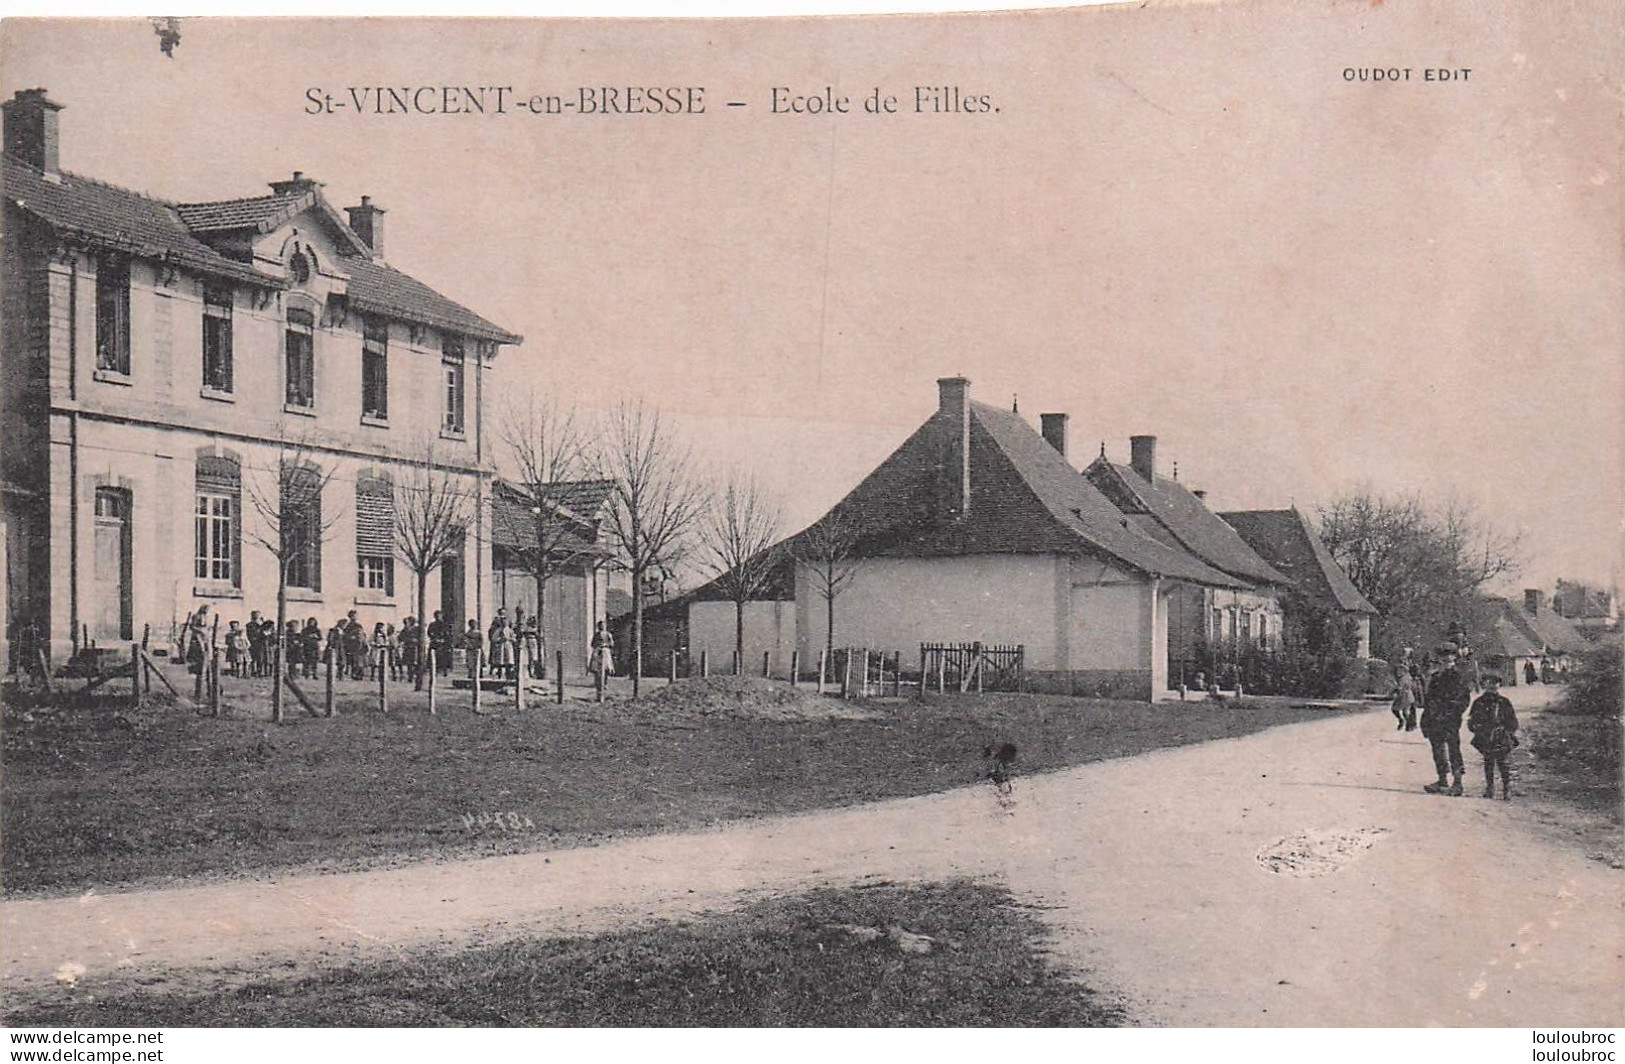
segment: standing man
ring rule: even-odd
[[[1437,775],[1436,782],[1425,786],[1424,791],[1433,794],[1463,795],[1463,762],[1460,744],[1460,728],[1471,698],[1467,677],[1459,670],[1456,643],[1445,643],[1438,648],[1441,666],[1428,683],[1420,726],[1423,734],[1430,742]],[[1447,785],[1447,769],[1452,779]]]
[[[426,634],[430,651],[433,658],[432,665],[438,676],[448,676],[452,666],[453,646],[455,635],[450,625],[444,620],[442,611],[436,610],[433,614],[433,618],[426,628]]]
[[[266,633],[263,627],[261,611],[255,610],[251,612],[245,633],[248,646],[250,669],[250,675],[256,679],[266,674]]]

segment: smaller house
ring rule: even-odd
[[[535,616],[540,602],[545,651],[550,657],[563,650],[567,674],[586,671],[594,623],[607,617],[608,599],[604,569],[609,556],[600,536],[600,525],[614,484],[607,480],[585,480],[529,487],[498,481],[493,486],[491,501],[491,557],[494,606],[506,609],[511,620],[521,608],[527,616]],[[540,552],[546,551],[547,580],[539,596],[536,575]]]
[[[1527,589],[1521,608],[1506,598],[1484,597],[1465,622],[1467,641],[1482,669],[1493,671],[1510,687],[1525,683],[1531,674],[1545,682],[1568,670],[1575,656],[1589,649],[1591,645],[1569,619],[1559,615],[1545,600],[1541,590]]]
[[[1359,640],[1356,657],[1362,659],[1370,658],[1371,622],[1378,611],[1356,587],[1299,510],[1293,509],[1225,512],[1220,515],[1248,545],[1288,579],[1294,589],[1311,603],[1342,613],[1355,624]]]
[[[1205,642],[1214,661],[1235,663],[1244,649],[1273,650],[1279,648],[1284,619],[1280,596],[1291,582],[1253,549],[1236,530],[1207,508],[1204,493],[1193,491],[1158,469],[1156,436],[1131,436],[1131,461],[1125,464],[1109,461],[1103,444],[1100,456],[1086,468],[1083,476],[1149,537],[1186,552],[1236,580],[1231,588],[1185,583],[1171,590],[1168,607],[1167,636],[1170,682],[1192,682],[1202,665],[1197,646]]]

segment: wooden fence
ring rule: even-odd
[[[962,643],[920,644],[921,693],[957,691],[961,693],[991,691],[1022,691],[1025,686],[1024,645],[993,645],[974,642]]]

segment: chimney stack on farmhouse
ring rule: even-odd
[[[1532,615],[1538,614],[1543,603],[1543,591],[1536,589],[1524,589],[1524,603],[1526,612]]]
[[[363,195],[358,205],[345,208],[349,221],[350,227],[362,241],[368,245],[374,255],[381,258],[383,254],[383,219],[384,209],[373,204],[369,196]]]
[[[1152,435],[1137,435],[1131,437],[1131,468],[1148,482],[1154,483],[1156,468],[1155,457],[1157,437]]]
[[[938,378],[939,394],[939,416],[947,419],[952,427],[951,441],[945,461],[943,504],[948,516],[961,518],[968,514],[970,506],[970,432],[969,379],[957,377]]]
[[[1042,437],[1064,457],[1067,455],[1067,428],[1069,417],[1066,413],[1044,413],[1040,415]]]
[[[0,105],[3,112],[4,152],[6,156],[52,175],[59,174],[59,129],[57,113],[64,107],[48,99],[44,88],[16,90],[13,99]]]

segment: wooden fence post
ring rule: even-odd
[[[131,651],[132,705],[139,707],[142,695],[142,670],[139,644],[131,644]]]
[[[945,680],[947,651],[944,649],[937,654],[937,693],[940,695],[945,693]]]
[[[709,677],[709,671],[708,650],[702,650],[700,656],[700,674],[702,678]]]
[[[922,643],[919,656],[919,692],[918,696],[922,701],[926,695],[926,668],[927,656],[925,644]]]
[[[985,661],[982,644],[978,641],[974,646],[976,685],[976,693],[980,695],[983,691],[983,670]]]
[[[555,652],[555,672],[556,702],[561,705],[564,701],[564,651],[560,649]]]
[[[678,653],[675,649],[670,652],[668,679],[669,684],[673,684],[677,681],[678,665]]]
[[[324,717],[333,717],[335,709],[335,653],[329,652],[324,655],[325,659],[324,710]]]
[[[901,698],[901,674],[900,669],[901,653],[900,649],[893,652],[893,697]]]
[[[515,648],[514,677],[514,710],[521,713],[525,709],[524,696],[525,670],[525,647],[521,641]]]
[[[765,679],[770,677],[770,651],[763,651],[763,658],[762,675]]]
[[[840,696],[844,700],[850,697],[850,689],[852,654],[852,649],[848,647],[842,657],[842,668],[840,690]]]
[[[817,693],[821,695],[825,693],[827,678],[827,668],[828,648],[820,648],[819,655]]]
[[[790,682],[793,689],[797,687],[799,682],[800,660],[800,653],[798,648],[792,651],[791,659]]]
[[[869,694],[869,677],[870,655],[868,648],[866,647],[862,650],[861,665],[862,670],[861,677],[861,684],[859,697],[867,698]]]
[[[378,663],[379,681],[378,685],[379,703],[381,714],[388,714],[388,709],[387,677],[389,670],[391,650],[386,646],[379,649]]]
[[[150,638],[151,626],[149,622],[143,626],[143,633],[140,647],[144,652],[148,649]]]
[[[469,651],[472,707],[474,713],[481,713],[480,705],[481,699],[481,683],[483,668],[483,648],[477,648]]]
[[[283,656],[282,636],[279,632],[274,640],[272,649],[273,707],[272,719],[273,723],[281,723],[283,717],[280,690],[283,680],[282,662]]]
[[[436,675],[438,671],[438,652],[431,647],[428,652],[428,674],[426,678],[426,683],[428,695],[428,712],[432,715],[437,715],[436,688]]]
[[[741,651],[736,650],[732,652],[732,675],[736,676],[740,676],[742,671]]]
[[[594,664],[595,703],[602,703],[604,695],[604,689],[606,681],[606,666],[605,655],[599,654]]]
[[[217,647],[211,650],[209,662],[210,680],[210,709],[212,717],[218,718],[221,713],[221,650]]]

